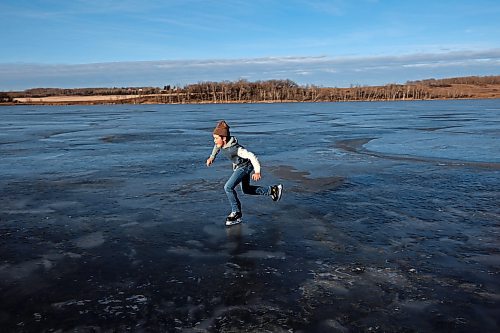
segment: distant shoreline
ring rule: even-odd
[[[438,100],[485,99],[500,99],[500,76],[488,76],[486,77],[472,77],[454,78],[437,80],[433,79],[411,82],[404,84],[388,84],[384,86],[353,86],[349,88],[321,87],[312,85],[300,86],[289,80],[275,80],[251,82],[245,80],[216,82],[202,82],[182,87],[172,87],[168,85],[163,88],[155,87],[97,88],[76,88],[72,89],[50,88],[36,88],[18,92],[0,92],[0,105],[86,105],[109,104],[230,104],[253,103],[334,102],[369,101],[405,101]]]
[[[191,104],[195,105],[208,104],[263,104],[288,103],[324,103],[347,102],[375,102],[410,101],[452,100],[468,100],[491,99],[500,99],[500,92],[498,96],[455,98],[447,98],[401,99],[370,99],[362,100],[358,99],[354,100],[330,101],[307,101],[287,100],[271,101],[267,100],[243,101],[219,101],[215,102],[211,101],[175,102],[171,103],[148,101],[138,103],[130,101],[130,98],[137,98],[139,97],[109,96],[54,96],[39,98],[18,98],[13,102],[6,102],[0,103],[0,106],[16,106],[29,105],[52,106],[85,105],[136,105],[140,104],[145,105],[168,105]],[[154,100],[155,94],[146,96]]]

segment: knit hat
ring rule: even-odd
[[[212,133],[223,137],[230,137],[229,125],[223,120],[221,120],[217,125]]]

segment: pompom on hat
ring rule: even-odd
[[[229,125],[223,120],[221,120],[217,125],[212,133],[223,137],[230,137]]]

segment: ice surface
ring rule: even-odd
[[[500,324],[499,249],[500,203],[500,100],[462,100],[456,101],[203,105],[17,106],[0,108],[0,327],[9,332],[73,331],[298,332],[418,331],[497,332]],[[213,144],[211,132],[219,119],[225,119],[242,144],[257,155],[263,167],[261,185],[283,182],[286,192],[278,204],[268,198],[239,195],[243,204],[244,224],[226,228],[223,224],[229,208],[222,186],[231,173],[230,163],[221,157],[209,169],[204,165]]]

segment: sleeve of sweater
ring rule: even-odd
[[[214,159],[215,159],[220,150],[221,149],[216,146],[218,145],[214,145],[213,149],[210,155],[211,158]]]
[[[239,147],[237,152],[238,156],[250,160],[254,168],[255,173],[259,173],[261,172],[261,168],[260,163],[255,155],[251,152],[242,147]]]

